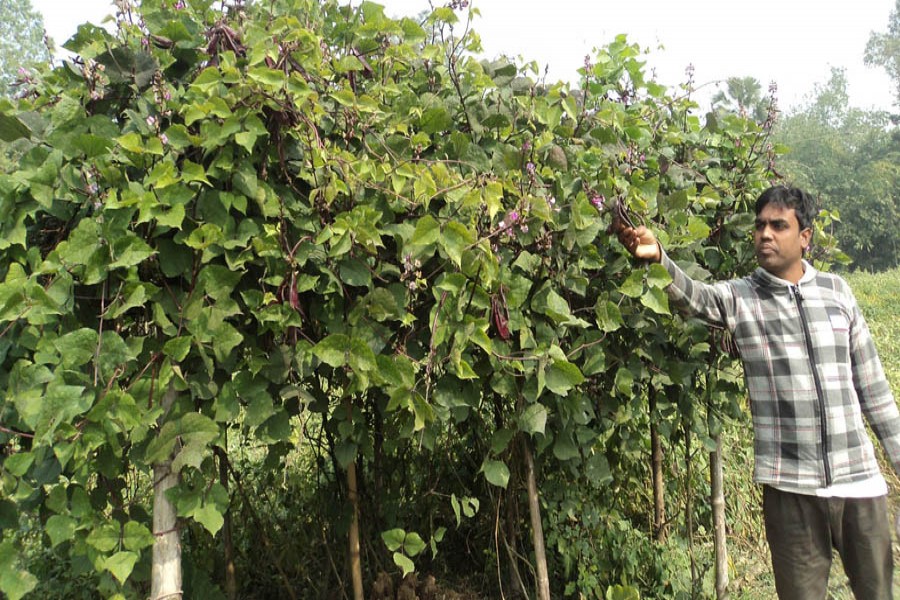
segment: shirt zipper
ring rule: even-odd
[[[828,433],[826,407],[815,359],[814,348],[804,307],[802,303],[803,299],[799,286],[790,286],[796,301],[805,338],[810,365],[816,389],[820,416],[820,426],[823,450],[823,461],[825,474],[826,488],[832,484],[832,476],[828,458],[830,450]]]

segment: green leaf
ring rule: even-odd
[[[121,551],[107,558],[104,563],[104,568],[110,572],[120,583],[124,583],[131,574],[139,557],[138,553],[129,551]]]
[[[461,509],[460,504],[455,494],[451,494],[451,505],[454,512],[456,519],[457,526],[461,525]]]
[[[410,557],[414,557],[420,553],[426,548],[426,544],[418,534],[414,532],[409,532],[405,537],[403,544],[403,549],[405,554]]]
[[[182,166],[181,178],[184,183],[199,182],[212,186],[206,175],[206,171],[204,170],[203,166],[188,160],[185,160]]]
[[[55,547],[63,542],[69,541],[73,537],[77,523],[75,519],[71,517],[63,515],[52,515],[47,521],[45,525],[45,530],[51,540],[51,547]]]
[[[438,107],[427,109],[423,114],[419,122],[420,129],[426,133],[433,134],[450,129],[453,124],[452,118],[449,112],[443,107]]]
[[[271,88],[279,89],[283,87],[286,81],[285,73],[283,71],[264,67],[252,67],[247,73],[250,80],[260,83]]]
[[[31,137],[31,130],[18,118],[0,112],[0,140],[7,142],[12,142],[19,139]]]
[[[643,275],[643,271],[639,270],[633,270],[623,283],[619,287],[619,291],[624,295],[633,298],[637,298],[641,297],[644,291]]]
[[[559,433],[554,443],[553,450],[553,454],[558,460],[563,461],[571,460],[577,458],[580,454],[577,446],[573,440],[570,432],[564,432]]]
[[[192,515],[195,521],[201,524],[211,535],[215,535],[220,530],[224,523],[224,516],[221,510],[213,503],[206,503],[194,511]]]
[[[381,536],[388,550],[394,552],[402,547],[406,534],[405,530],[398,528],[397,528],[382,532]]]
[[[574,387],[584,382],[584,376],[575,364],[569,362],[556,360],[552,363],[547,370],[545,376],[545,385],[553,393],[564,396]]]
[[[606,594],[606,600],[640,600],[640,592],[634,586],[617,584],[608,588]]]
[[[615,382],[615,388],[622,396],[630,397],[633,391],[634,377],[633,373],[627,367],[621,367],[616,371]]]
[[[123,236],[114,241],[112,247],[112,253],[114,260],[109,266],[110,269],[135,266],[139,264],[154,254],[154,250],[142,240],[134,236]]]
[[[548,415],[548,411],[543,404],[535,403],[528,406],[519,418],[519,429],[532,435],[537,434],[544,434]]]
[[[335,445],[335,457],[340,467],[345,469],[349,465],[356,459],[358,448],[357,444],[350,441],[343,441]]]
[[[361,372],[367,372],[376,371],[378,367],[376,358],[374,353],[365,341],[357,338],[352,338],[350,342],[349,365],[354,371]]]
[[[558,323],[568,322],[572,317],[570,308],[566,300],[552,289],[549,285],[546,285],[536,293],[532,301],[532,308],[538,312],[546,315]]]
[[[86,540],[89,545],[101,552],[109,552],[118,546],[120,539],[120,528],[117,523],[107,522],[97,527],[87,536]]]
[[[332,367],[336,368],[345,365],[351,348],[350,338],[346,335],[342,334],[331,334],[313,347],[312,352],[319,360]]]
[[[491,450],[493,454],[498,455],[505,451],[515,434],[514,430],[508,429],[499,429],[492,434],[491,443]]]
[[[404,576],[414,571],[415,567],[411,559],[402,554],[398,552],[394,552],[393,557],[394,563],[401,568]]]
[[[174,361],[179,362],[183,360],[187,355],[190,349],[192,340],[192,336],[178,336],[167,341],[163,347],[163,353]]]
[[[658,263],[654,263],[649,266],[647,274],[647,282],[651,287],[658,288],[665,288],[672,282],[672,278],[667,269],[662,265]]]
[[[357,287],[368,287],[372,281],[372,274],[365,262],[359,259],[353,258],[346,258],[341,261],[339,268],[340,279],[347,285]]]
[[[18,567],[18,553],[11,539],[0,543],[0,592],[5,593],[9,600],[19,600],[35,588],[38,582],[37,578],[30,573]]]
[[[439,238],[442,247],[452,261],[458,266],[462,266],[462,256],[465,249],[475,243],[475,234],[459,222],[453,221],[446,225],[443,231],[443,235]]]
[[[506,489],[509,480],[510,474],[508,467],[503,461],[493,460],[486,460],[483,464],[481,470],[490,484]]]
[[[15,477],[22,477],[28,470],[34,460],[34,454],[31,452],[18,452],[9,456],[8,456],[2,464],[4,469]]]
[[[641,303],[648,308],[658,314],[670,315],[667,293],[663,289],[656,287],[650,287],[641,297]]]
[[[437,242],[440,237],[440,226],[433,216],[426,214],[416,222],[415,229],[409,243],[412,246],[426,246]]]
[[[151,531],[143,524],[134,521],[130,521],[125,524],[123,531],[123,544],[127,550],[138,551],[151,546],[154,544],[155,539]]]

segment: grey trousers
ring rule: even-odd
[[[763,492],[763,509],[767,539],[771,553],[777,593],[780,600],[822,600],[826,598],[828,577],[832,560],[832,548],[838,550],[856,600],[880,600],[892,598],[892,557],[889,520],[886,497],[856,499],[828,498],[788,493],[765,486]]]

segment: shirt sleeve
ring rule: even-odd
[[[883,446],[896,473],[900,474],[900,414],[885,374],[873,340],[865,320],[852,294],[848,289],[850,300],[850,352],[853,383],[864,415]]]
[[[679,310],[689,315],[696,316],[713,325],[733,330],[733,318],[736,302],[731,282],[721,282],[714,284],[709,284],[692,279],[662,250],[660,262],[666,269],[674,281],[667,287],[667,292],[674,306]]]

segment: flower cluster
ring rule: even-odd
[[[768,92],[768,102],[766,119],[762,125],[762,128],[766,131],[770,131],[775,124],[779,111],[777,105],[777,83],[773,81],[769,83]]]
[[[449,8],[453,10],[459,10],[467,8],[469,5],[469,0],[451,0],[448,5]]]
[[[147,116],[145,121],[147,125],[150,129],[152,133],[156,133],[163,145],[167,145],[169,141],[165,133],[162,134],[159,119],[153,115]]]
[[[550,195],[546,199],[547,204],[551,211],[559,213],[560,209],[554,196]]]
[[[109,81],[108,77],[105,74],[105,65],[98,63],[91,59],[87,59],[82,66],[82,73],[89,90],[91,100],[98,100],[103,98],[105,93],[105,88]]]
[[[405,282],[409,290],[413,292],[424,286],[424,280],[421,271],[421,263],[419,259],[412,260],[411,255],[408,254],[403,257],[403,271],[401,275],[401,281]]]
[[[166,110],[166,103],[170,101],[172,97],[171,91],[164,79],[161,71],[155,71],[153,78],[153,88],[155,103],[165,117],[171,115],[171,110]]]

